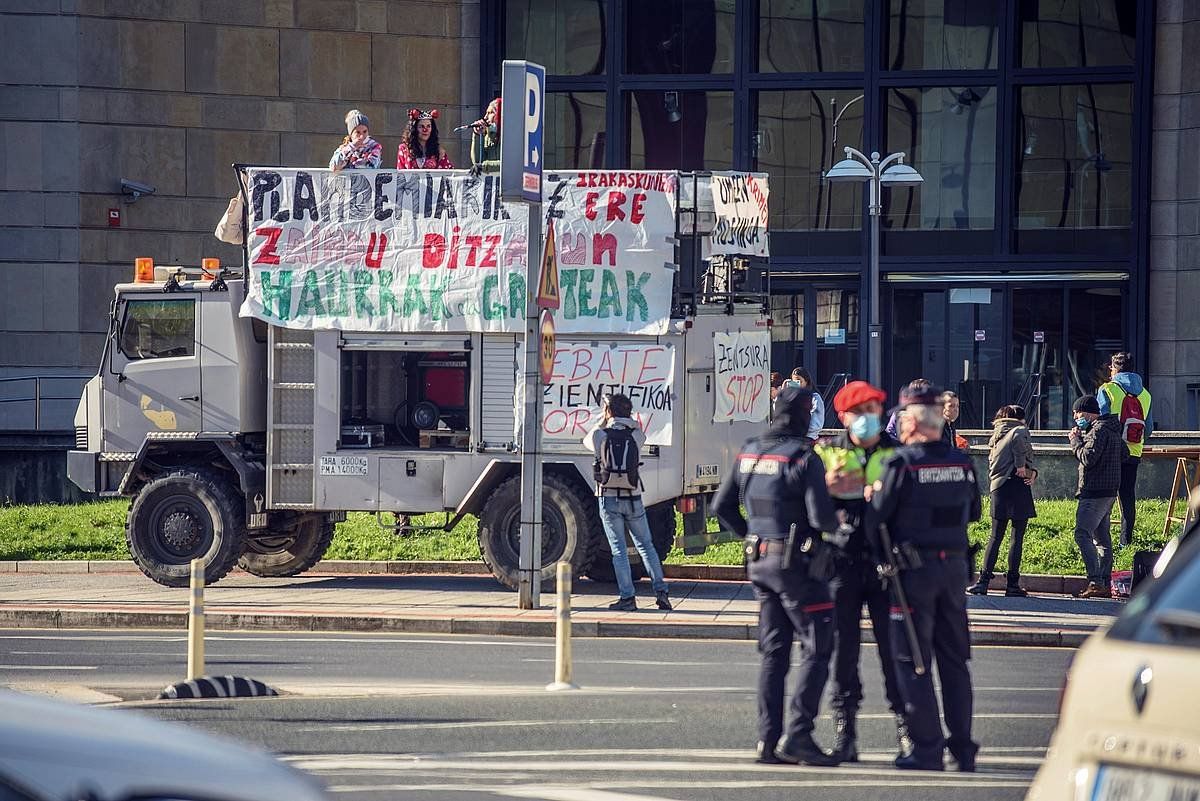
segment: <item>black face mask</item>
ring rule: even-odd
[[[793,386],[783,387],[776,397],[773,409],[773,417],[770,428],[771,433],[781,436],[806,436],[809,428],[813,398],[812,391]]]

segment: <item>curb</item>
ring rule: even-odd
[[[205,615],[206,630],[415,633],[502,636],[550,637],[555,636],[555,622],[551,611],[544,620],[489,618],[416,618],[362,615],[323,615],[272,613],[209,613]],[[54,629],[128,628],[157,629],[185,629],[188,621],[186,612],[154,612],[107,610],[8,609],[0,607],[0,627]],[[636,622],[617,620],[572,620],[572,636],[587,638],[690,639],[756,640],[759,632],[756,624]],[[1090,631],[1050,629],[1001,628],[985,626],[971,629],[971,643],[978,646],[1078,647],[1091,635]],[[868,623],[864,622],[863,642],[875,642]]]
[[[332,574],[447,575],[491,575],[483,561],[395,561],[325,560],[309,571],[309,575]],[[121,560],[73,561],[0,561],[0,573],[42,573],[47,574],[102,573],[139,574],[139,569],[131,561]],[[671,579],[746,582],[745,569],[740,566],[710,565],[664,565],[665,576]],[[1087,578],[1078,576],[1042,575],[1022,576],[1022,585],[1031,592],[1046,594],[1068,594],[1084,589],[1087,585]],[[998,576],[990,584],[991,590],[1004,591],[1005,576]]]

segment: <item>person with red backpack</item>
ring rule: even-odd
[[[632,419],[632,402],[623,394],[605,395],[601,420],[585,435],[584,444],[596,457],[593,466],[601,520],[611,549],[614,571],[619,591],[619,599],[608,607],[615,611],[635,611],[637,606],[626,544],[626,530],[631,535],[652,583],[658,608],[665,611],[672,609],[661,563],[654,545],[641,495],[642,489],[638,473],[641,449],[647,438],[636,420]]]
[[[1152,432],[1151,407],[1151,394],[1145,389],[1141,375],[1131,371],[1133,360],[1131,353],[1119,352],[1112,355],[1110,363],[1110,381],[1102,384],[1096,395],[1101,414],[1115,414],[1121,425],[1120,435],[1126,450],[1121,466],[1121,478],[1118,497],[1121,511],[1120,547],[1131,544],[1134,529],[1137,473],[1144,446]]]

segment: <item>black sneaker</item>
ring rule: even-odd
[[[979,582],[967,588],[966,592],[973,595],[985,596],[988,594],[989,582],[981,580]]]
[[[899,756],[893,761],[896,768],[903,770],[944,771],[944,766],[941,761],[923,762],[918,760],[916,756],[912,754]]]
[[[757,744],[755,762],[761,764],[768,764],[772,765],[785,764],[774,753],[775,745],[760,740]]]
[[[637,607],[635,597],[632,596],[628,597],[624,597],[609,605],[608,609],[615,611],[636,611]]]
[[[656,604],[659,609],[665,611],[671,611],[673,607],[669,599],[668,592],[664,590],[656,593]]]

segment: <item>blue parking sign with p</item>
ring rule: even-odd
[[[542,170],[545,152],[543,145],[545,85],[545,70],[543,66],[525,61],[507,60],[503,62],[502,79],[501,162],[501,196],[503,200],[536,203],[541,202]]]

